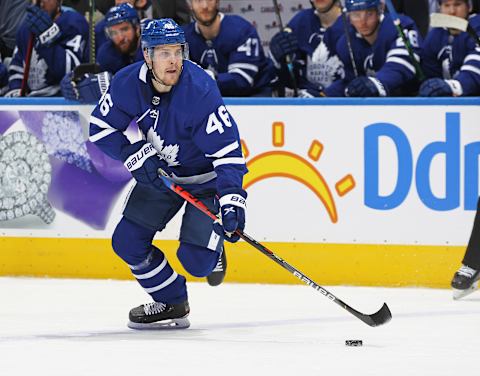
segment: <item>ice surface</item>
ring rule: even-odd
[[[70,376],[109,375],[119,376],[204,375],[332,375],[449,376],[477,373],[480,344],[480,292],[476,292],[460,301],[453,301],[451,291],[413,288],[368,288],[331,286],[326,288],[354,308],[365,313],[374,313],[386,301],[394,315],[392,321],[381,327],[371,328],[360,321],[313,289],[306,286],[224,284],[213,288],[204,283],[189,283],[191,328],[184,330],[156,332],[134,331],[126,327],[129,308],[149,301],[148,297],[134,281],[79,280],[19,278],[0,278],[0,375]],[[363,347],[346,347],[346,339],[363,339]]]

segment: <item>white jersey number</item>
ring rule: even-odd
[[[245,52],[246,56],[252,56],[258,57],[259,55],[259,40],[256,38],[248,38],[245,43],[238,47],[237,50],[239,52]]]
[[[101,99],[99,104],[99,108],[101,113],[104,117],[107,116],[107,115],[112,107],[113,107],[113,102],[110,93],[106,93]]]
[[[221,105],[216,112],[211,113],[207,121],[206,131],[207,135],[217,131],[221,134],[224,133],[224,126],[228,127],[232,127],[231,119],[227,110],[225,106]]]

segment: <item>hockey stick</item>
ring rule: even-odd
[[[351,37],[349,33],[348,27],[348,23],[346,13],[345,0],[342,0],[344,1],[340,3],[342,22],[343,20],[344,32],[346,38],[347,46],[354,73],[355,77],[358,77],[358,71],[353,52]]]
[[[469,23],[467,19],[441,13],[432,13],[430,16],[430,27],[439,27],[453,29],[468,33],[474,40],[478,47],[480,44],[480,38],[473,28]]]
[[[291,57],[290,55],[286,55],[285,58],[287,65],[287,67],[293,87],[294,95],[296,98],[298,95],[298,88],[297,81],[295,76],[294,69]],[[284,31],[291,32],[289,28],[284,30],[283,24],[280,12],[280,8],[277,0],[273,0],[273,3],[275,11],[279,25],[280,31]]]
[[[27,46],[27,50],[25,58],[25,64],[22,81],[21,84],[20,93],[20,97],[24,97],[26,94],[28,83],[28,79],[30,71],[31,59],[33,51],[34,45],[35,37],[34,33],[30,33],[30,34]],[[36,0],[34,3],[35,6],[39,6],[39,0]]]
[[[89,4],[90,8],[89,13],[89,44],[90,48],[89,61],[90,64],[95,64],[95,24],[94,20],[95,6],[95,0],[89,0]]]
[[[321,286],[317,284],[298,270],[241,230],[234,231],[242,239],[288,271],[303,282],[318,291],[323,295],[371,327],[379,326],[386,323],[391,320],[392,316],[390,311],[386,303],[375,313],[369,315],[360,312],[354,309],[345,303]],[[221,221],[221,219],[210,211],[203,203],[181,187],[173,182],[163,174],[159,174],[159,176],[167,187],[215,221]]]
[[[385,3],[391,16],[398,33],[402,40],[408,52],[410,58],[415,68],[417,78],[421,81],[425,80],[425,76],[421,67],[419,63],[416,59],[411,44],[409,40],[406,36],[401,26],[401,22],[399,17],[391,1],[392,0],[385,0]]]
[[[25,64],[21,86],[20,93],[20,97],[24,97],[26,94],[28,82],[29,73],[30,71],[31,59],[33,51],[35,36],[33,33],[30,33],[29,39],[28,41],[27,50],[25,58]]]

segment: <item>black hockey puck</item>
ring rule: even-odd
[[[347,346],[359,347],[363,345],[363,341],[361,340],[346,340],[345,343],[346,347]]]

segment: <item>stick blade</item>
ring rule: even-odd
[[[382,307],[375,313],[370,315],[362,314],[360,316],[356,316],[365,323],[370,326],[373,327],[379,326],[385,324],[391,320],[392,319],[392,315],[390,310],[386,303],[384,303]]]
[[[468,24],[467,20],[462,18],[445,14],[439,13],[432,13],[430,16],[430,27],[440,27],[454,29],[462,31],[467,31]]]
[[[357,311],[352,308],[349,311],[355,316],[361,320],[366,324],[374,327],[382,325],[388,323],[392,318],[392,313],[390,312],[390,308],[388,308],[387,303],[383,303],[383,306],[376,312],[369,315],[364,314]]]

